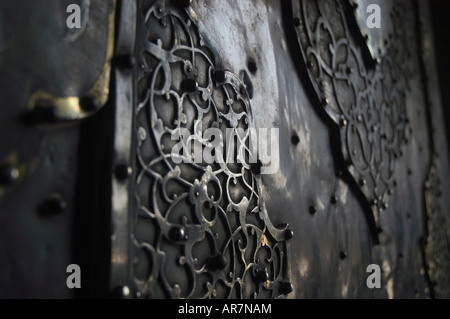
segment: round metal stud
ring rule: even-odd
[[[255,280],[260,283],[267,282],[265,281],[269,280],[269,275],[266,269],[260,269],[255,272]]]
[[[339,125],[342,126],[342,127],[347,125],[348,123],[346,119],[345,118],[341,118],[339,121]]]
[[[178,242],[184,239],[185,235],[185,233],[184,229],[180,227],[174,226],[175,227],[171,227],[168,234],[171,241],[176,242]]]
[[[126,299],[130,297],[131,293],[129,287],[125,285],[126,286],[119,286],[114,289],[113,290],[111,293],[111,297],[115,299]]]
[[[207,268],[214,271],[215,270],[223,270],[226,266],[227,262],[226,257],[219,253],[208,258],[207,262],[206,263]]]
[[[336,195],[332,195],[334,196],[331,196],[330,202],[333,204],[336,204],[338,201],[338,197]]]
[[[15,166],[7,164],[4,164],[0,166],[0,186],[8,186],[17,181],[19,177],[19,171]]]
[[[79,101],[79,105],[82,110],[86,112],[91,112],[96,110],[100,108],[100,105],[98,101],[95,97],[91,96],[83,96]]]
[[[198,84],[195,80],[191,79],[184,79],[181,83],[181,89],[186,92],[191,93],[193,92],[198,88]]]
[[[125,181],[129,176],[132,172],[132,168],[125,164],[118,164],[115,169],[115,177],[120,181]]]
[[[288,240],[292,239],[294,234],[292,230],[288,229],[286,229],[285,232],[285,238]]]
[[[279,292],[282,294],[286,295],[292,292],[293,290],[293,285],[289,282],[280,282],[279,288]]]
[[[212,72],[212,79],[217,83],[223,83],[226,79],[226,75],[225,71],[221,70],[215,70],[213,74]]]
[[[67,204],[60,195],[55,194],[50,196],[42,202],[38,209],[38,214],[42,217],[49,217],[54,216],[60,214],[65,211],[66,207],[67,209]]]

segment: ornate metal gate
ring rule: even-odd
[[[2,142],[0,148],[0,297],[23,297],[222,298],[450,298],[448,229],[450,180],[448,149],[435,60],[428,3],[404,0],[232,1],[114,1],[51,1],[45,7],[28,0],[0,4],[0,102]],[[275,140],[259,136],[259,141],[271,141],[270,161],[252,161],[251,133],[263,129],[276,131]],[[66,29],[67,7],[75,2],[81,9],[81,29]],[[66,285],[68,264],[81,266],[82,288],[71,290]],[[369,288],[367,267],[373,263],[381,267],[381,288]],[[370,4],[380,8],[380,27],[369,28]],[[214,147],[224,145],[228,138],[243,146],[231,149],[231,157]],[[177,136],[188,153],[173,153]],[[222,132],[220,140],[208,135],[208,128]],[[213,161],[196,158],[208,151]],[[19,18],[19,9],[26,13],[28,20]]]

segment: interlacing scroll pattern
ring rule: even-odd
[[[223,68],[221,60],[204,34],[203,28],[192,8],[174,8],[164,1],[157,1],[150,6],[141,1],[139,7],[140,18],[136,52],[139,65],[137,89],[138,105],[135,114],[137,167],[135,192],[137,211],[132,227],[134,265],[132,271],[137,296],[181,298],[274,298],[291,291],[292,287],[288,280],[288,240],[293,234],[285,225],[276,228],[271,224],[260,193],[260,176],[252,170],[248,161],[250,154],[248,135],[235,137],[241,139],[243,147],[235,150],[235,163],[215,161],[210,164],[194,161],[195,153],[180,155],[181,164],[171,155],[172,147],[177,143],[205,148],[214,142],[203,134],[206,128],[219,128],[225,137],[226,128],[245,130],[253,125],[249,98],[245,87],[237,76]],[[173,133],[182,135],[180,141],[170,139]],[[190,137],[183,136],[183,127],[189,131]],[[217,158],[224,155],[211,153]],[[238,163],[237,158],[246,159]]]
[[[368,60],[363,53],[363,45],[359,45],[358,37],[351,33],[348,18],[352,14],[349,2],[337,0],[326,1],[292,1],[292,7],[294,26],[300,48],[307,67],[309,77],[325,112],[339,128],[341,154],[348,170],[371,207],[375,224],[379,226],[379,214],[387,208],[389,198],[392,194],[396,185],[395,177],[396,159],[402,155],[402,145],[407,141],[409,132],[406,108],[406,95],[409,89],[409,79],[415,71],[410,69],[411,63],[406,63],[411,57],[412,32],[401,26],[415,25],[407,20],[414,18],[410,10],[403,10],[404,1],[394,1],[392,15],[393,25],[398,27],[386,31],[386,39],[384,45],[387,53],[378,61]],[[404,19],[401,23],[396,23],[396,19]]]

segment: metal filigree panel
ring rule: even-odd
[[[340,153],[350,174],[372,208],[372,213],[376,225],[380,226],[379,215],[387,206],[396,185],[395,172],[397,165],[397,158],[402,155],[402,148],[408,138],[408,121],[405,101],[409,88],[409,80],[415,71],[410,60],[414,38],[412,32],[402,26],[415,25],[407,22],[413,19],[412,10],[401,10],[409,2],[393,1],[391,16],[393,26],[398,18],[403,20],[397,27],[383,31],[386,39],[382,45],[386,53],[376,63],[364,53],[367,49],[363,36],[355,26],[353,9],[346,1],[293,1],[293,10],[295,30],[302,55],[307,67],[310,80],[326,114],[339,127],[340,141]]]
[[[249,140],[249,128],[254,128],[249,95],[246,87],[239,77],[224,68],[220,58],[207,38],[201,24],[192,8],[177,8],[161,0],[149,6],[142,0],[138,6],[136,53],[137,68],[135,121],[136,170],[133,188],[135,200],[131,221],[131,234],[132,244],[130,255],[132,280],[131,289],[136,296],[182,298],[274,298],[290,292],[287,239],[293,236],[285,224],[277,228],[272,225],[261,195],[260,164],[249,162],[252,150]],[[176,156],[171,151],[177,142],[189,149],[191,144],[203,153],[215,142],[204,133],[207,128],[216,128],[222,132],[220,139],[239,138],[242,146],[233,150],[233,161],[227,160],[225,153],[211,151],[214,162],[194,161],[194,152]],[[171,140],[173,134],[183,137],[179,141]]]

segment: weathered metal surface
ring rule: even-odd
[[[78,125],[57,127],[43,115],[25,125],[11,120],[22,114],[36,89],[51,90],[54,96],[85,96],[109,58],[105,58],[110,37],[111,6],[86,0],[78,2],[84,9],[84,31],[63,33],[77,47],[61,63],[86,55],[90,57],[75,64],[73,76],[52,82],[62,71],[54,66],[63,42],[49,50],[51,29],[41,29],[35,42],[46,49],[28,63],[27,70],[43,60],[53,72],[29,79],[42,79],[39,88],[23,83],[24,90],[0,88],[1,105],[16,101],[15,106],[1,108],[2,132],[20,132],[12,138],[2,134],[0,178],[0,256],[11,256],[7,262],[0,261],[0,295],[5,296],[74,296],[65,286],[67,263],[81,263],[88,297],[110,292],[112,297],[131,298],[408,298],[449,297],[449,261],[450,167],[434,60],[428,3],[421,1],[330,0],[318,1],[120,1],[117,6],[115,47],[110,104],[81,127],[82,137],[78,150]],[[230,129],[278,129],[279,140],[271,155],[280,159],[278,171],[261,175],[262,165],[247,160],[253,152],[248,135],[238,135],[245,146],[234,153],[234,162],[191,162],[198,154],[219,142],[204,134],[207,128]],[[12,78],[26,78],[17,59],[9,50],[14,43],[14,16],[0,12],[0,51],[0,66]],[[381,268],[381,289],[371,289],[366,285],[369,264],[378,264]],[[381,29],[372,29],[366,26],[369,4],[378,4],[381,9]],[[171,151],[180,140],[171,140],[172,133],[182,133],[181,146],[194,145],[193,151],[176,156]],[[34,264],[33,272],[25,273],[25,265]],[[88,46],[83,41],[87,35],[95,44]],[[214,153],[216,160],[225,157],[225,153]],[[17,43],[31,41],[27,35]],[[2,74],[0,81],[9,86]],[[11,1],[5,8],[15,8]]]
[[[295,29],[300,47],[316,92],[328,116],[339,126],[341,155],[348,171],[366,198],[367,204],[371,206],[375,224],[380,227],[380,214],[389,207],[389,199],[394,192],[397,185],[395,178],[395,171],[411,130],[408,125],[406,98],[410,93],[410,80],[418,68],[411,58],[411,53],[417,45],[413,36],[414,24],[414,10],[401,1],[390,3],[386,0],[383,7],[391,7],[391,26],[396,24],[395,28],[384,25],[382,31],[386,38],[383,42],[386,52],[372,68],[369,62],[364,60],[363,52],[365,44],[359,44],[351,34],[349,8],[339,1],[320,1],[316,3],[305,1],[293,3],[293,13],[300,16],[298,25]],[[402,16],[397,15],[399,11],[403,12]]]
[[[77,186],[79,159],[79,142],[80,126],[70,120],[85,118],[94,114],[106,101],[109,95],[109,79],[114,36],[114,6],[112,1],[0,1],[0,191],[0,298],[62,298],[73,297],[76,293],[66,287],[66,267],[74,261],[74,229],[77,206]],[[71,3],[79,4],[82,9],[82,29],[68,30],[66,23],[67,16],[66,8]],[[86,102],[95,102],[94,108],[88,103],[80,107],[80,99]]]
[[[129,237],[133,244],[130,253],[133,281],[130,285],[131,291],[139,296],[181,298],[215,297],[222,298],[276,297],[289,290],[287,237],[291,234],[286,225],[277,229],[271,223],[261,195],[261,179],[249,161],[248,135],[237,136],[237,127],[246,130],[253,125],[249,94],[243,82],[233,73],[224,69],[220,57],[208,40],[204,29],[197,25],[198,18],[192,8],[175,8],[164,1],[157,1],[147,9],[138,1],[136,60],[139,66],[135,84],[137,88],[134,127],[136,159],[133,190],[136,201],[130,213],[131,233]],[[204,136],[205,130],[212,127],[222,130],[224,138],[240,137],[245,148],[238,148],[232,162],[227,162],[225,153],[215,153],[216,162],[209,165],[204,161],[194,162],[194,150],[183,158],[173,158],[171,134],[192,134],[192,141],[183,135],[183,147],[187,147],[186,143],[196,143],[202,153],[213,144],[213,138]],[[225,135],[225,128],[232,128],[230,137]],[[127,231],[115,228],[118,235]]]

